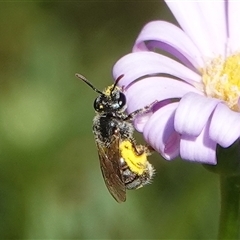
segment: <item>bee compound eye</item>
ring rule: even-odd
[[[118,101],[119,106],[122,107],[126,105],[126,96],[122,93],[120,91],[120,93]]]
[[[99,100],[97,97],[94,101],[94,105],[93,103],[94,108],[97,112],[101,111],[101,103],[100,105]]]

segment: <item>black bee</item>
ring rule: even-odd
[[[123,92],[123,89],[117,86],[118,81],[124,76],[122,75],[118,78],[114,84],[106,88],[106,90],[102,92],[97,89],[83,76],[79,74],[75,76],[82,80],[96,92],[100,94],[94,101],[94,108],[96,112],[96,115],[93,120],[93,131],[98,151],[98,152],[102,174],[106,185],[113,198],[118,202],[124,202],[126,199],[126,189],[137,189],[149,183],[150,183],[155,171],[152,165],[148,162],[147,158],[151,153],[153,148],[141,145],[136,145],[133,135],[134,130],[132,124],[134,117],[140,114],[150,111],[153,104],[138,110],[128,115],[125,112],[127,106],[126,103],[126,97]]]

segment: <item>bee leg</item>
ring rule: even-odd
[[[148,155],[151,155],[154,151],[155,153],[155,149],[151,146],[149,145],[145,145],[145,150],[146,148],[145,152],[146,151]]]
[[[135,150],[137,154],[138,155],[142,155],[144,153],[148,156],[150,156],[154,151],[155,153],[155,149],[151,146],[147,144],[148,145],[134,145]]]
[[[149,112],[153,106],[153,105],[157,103],[158,102],[157,100],[148,105],[143,108],[139,109],[136,110],[128,115],[124,120],[128,121],[132,121],[136,116]]]

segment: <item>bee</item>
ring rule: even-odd
[[[96,92],[100,95],[95,100],[93,105],[96,112],[96,115],[93,120],[93,131],[100,161],[100,166],[105,183],[110,193],[118,203],[126,201],[126,189],[137,189],[151,182],[155,171],[153,166],[148,162],[147,157],[152,154],[153,149],[149,146],[137,145],[133,136],[134,129],[132,123],[132,122],[137,115],[145,113],[151,110],[153,104],[149,105],[142,109],[137,110],[128,115],[125,112],[127,106],[126,101],[126,97],[123,92],[123,88],[118,87],[117,85],[119,81],[124,75],[120,75],[114,84],[101,91],[94,87],[85,77],[80,74],[76,74],[76,77],[82,80]]]

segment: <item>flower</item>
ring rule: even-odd
[[[135,128],[143,134],[146,141],[168,161],[180,155],[182,159],[204,163],[217,164],[216,149],[218,144],[226,149],[239,139],[240,131],[240,29],[239,25],[240,19],[240,1],[193,1],[186,1],[165,1],[179,23],[180,27],[165,21],[153,21],[144,26],[133,47],[132,53],[121,58],[113,67],[113,75],[115,79],[120,75],[125,74],[119,83],[124,89],[128,103],[128,112],[132,112],[148,105],[157,100],[151,113],[138,116],[134,122]]]

